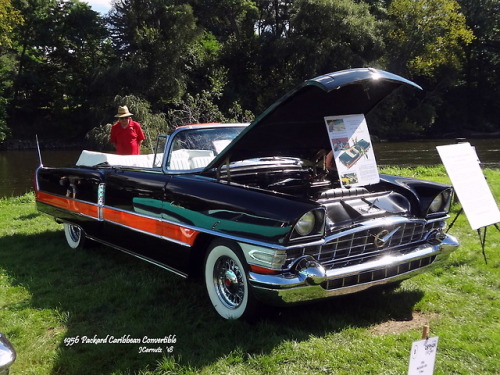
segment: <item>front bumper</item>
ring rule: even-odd
[[[267,275],[250,272],[249,279],[253,292],[258,299],[271,305],[280,305],[298,303],[327,298],[335,296],[354,293],[374,286],[397,282],[427,271],[443,262],[459,245],[458,241],[451,235],[446,235],[439,244],[427,244],[419,246],[409,253],[398,255],[390,255],[368,262],[356,265],[329,270],[325,270],[314,258],[307,256],[302,257],[296,264],[294,271],[287,274],[273,275]]]

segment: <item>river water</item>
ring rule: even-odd
[[[442,164],[435,146],[457,143],[456,140],[422,140],[424,141],[400,142],[382,142],[373,144],[376,159],[379,166],[393,166],[412,167],[421,165],[425,166]],[[17,196],[33,190],[34,173],[39,163],[38,150],[26,150],[24,151],[0,151],[0,197],[6,197]],[[500,139],[474,139],[468,140],[476,150],[483,167],[500,169]],[[46,150],[42,152],[43,165],[53,167],[63,167],[75,165],[81,150]]]

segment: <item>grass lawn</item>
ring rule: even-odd
[[[485,264],[477,233],[471,229],[464,214],[460,216],[450,232],[460,240],[461,246],[443,267],[406,281],[392,292],[370,291],[312,304],[276,310],[254,324],[238,321],[223,321],[211,308],[203,285],[180,278],[152,265],[106,247],[97,247],[84,251],[74,251],[67,247],[61,226],[35,210],[33,196],[29,194],[22,197],[0,200],[0,331],[6,334],[17,349],[18,357],[11,370],[12,375],[79,374],[345,374],[406,374],[412,342],[420,339],[423,325],[430,324],[431,335],[440,337],[434,374],[499,374],[500,329],[499,256],[500,232],[494,227],[488,227]],[[443,167],[410,169],[386,168],[384,172],[444,182],[449,182]],[[500,203],[500,170],[486,170],[485,174],[496,198]],[[454,205],[451,217],[455,216],[460,206]],[[154,342],[139,343],[146,337]]]

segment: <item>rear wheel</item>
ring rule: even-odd
[[[234,242],[219,240],[215,240],[210,246],[205,259],[204,272],[205,282],[209,298],[218,314],[225,319],[253,318],[256,312],[258,304],[251,292],[248,281],[247,274],[239,246]]]
[[[85,234],[83,230],[78,226],[68,223],[64,223],[64,227],[65,237],[69,246],[73,249],[82,249],[85,244]]]

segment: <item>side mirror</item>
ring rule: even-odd
[[[16,359],[16,352],[14,348],[8,339],[0,332],[0,375],[7,375],[9,372],[9,368]]]

